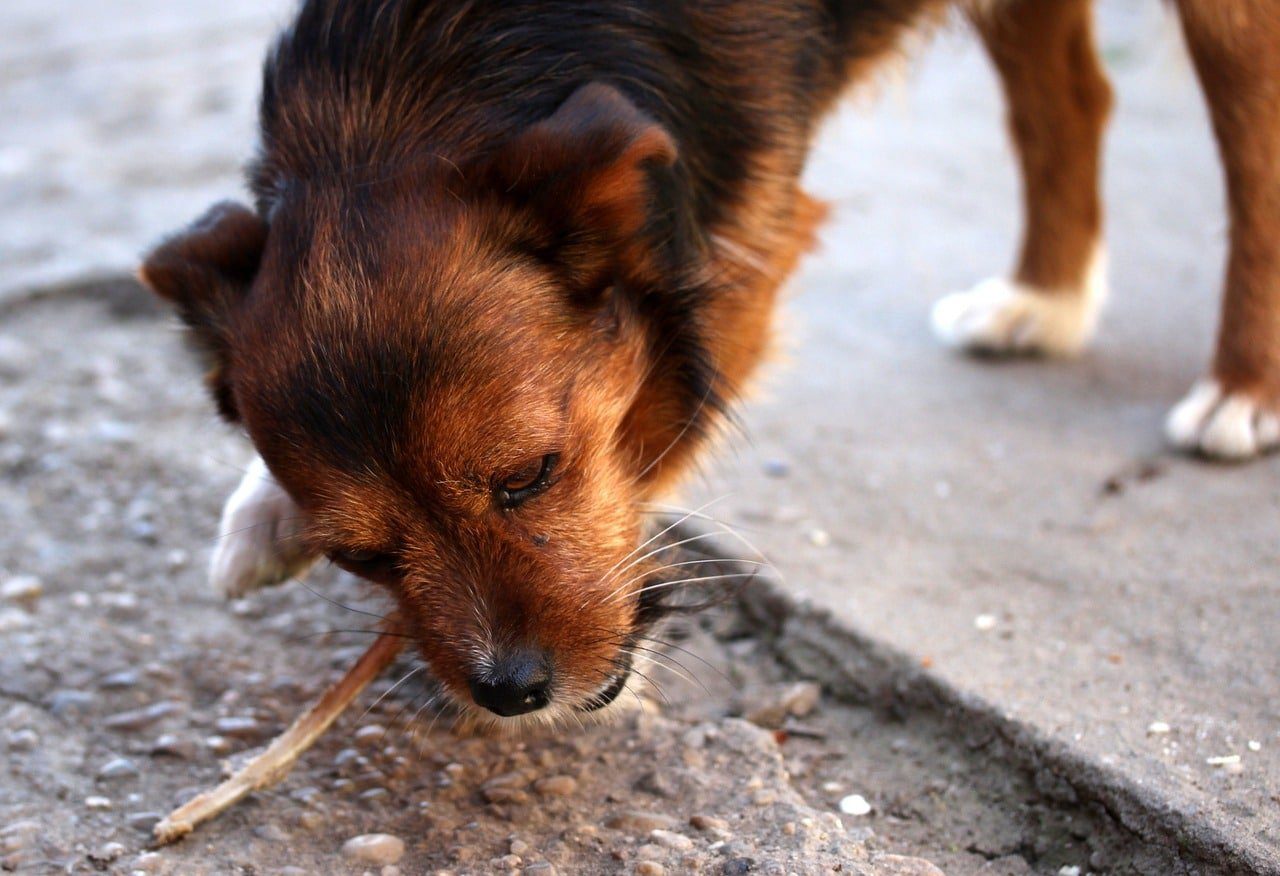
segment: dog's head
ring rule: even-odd
[[[208,381],[222,415],[244,426],[274,476],[304,513],[308,544],[343,568],[387,586],[434,672],[460,702],[474,702],[501,716],[599,709],[624,690],[636,641],[651,619],[640,590],[663,554],[640,545],[645,498],[678,467],[711,404],[714,382],[697,354],[697,324],[664,325],[653,298],[678,279],[653,238],[656,184],[676,160],[674,143],[664,130],[609,87],[582,87],[552,114],[468,166],[426,157],[383,177],[287,180],[266,215],[224,204],[152,252],[141,271],[146,285],[174,303],[210,359]]]

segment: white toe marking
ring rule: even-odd
[[[218,537],[209,568],[210,581],[215,589],[228,598],[238,597],[254,590],[280,583],[302,573],[317,558],[304,548],[299,536],[303,523],[299,509],[271,476],[261,458],[255,457],[237,488],[226,501],[218,529]]]
[[[936,303],[931,313],[934,332],[945,344],[962,349],[1001,353],[1041,353],[1065,357],[1079,352],[1093,336],[1106,293],[1105,254],[1100,247],[1093,259],[1083,289],[1036,290],[1008,280],[996,278],[984,281],[969,291],[948,295]]]
[[[1171,443],[1184,450],[1197,451],[1212,457],[1233,460],[1248,459],[1263,451],[1280,446],[1280,420],[1276,413],[1265,408],[1255,399],[1245,394],[1226,392],[1216,380],[1202,380],[1195,385],[1185,398],[1172,409],[1166,420],[1166,434]]]

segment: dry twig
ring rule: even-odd
[[[289,771],[299,756],[308,749],[369,683],[396,658],[403,645],[403,638],[393,631],[381,635],[341,679],[262,752],[250,760],[216,788],[198,795],[172,812],[155,826],[153,833],[155,846],[165,845],[186,836],[199,824],[218,815],[252,792],[269,786],[281,780]]]

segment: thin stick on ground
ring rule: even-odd
[[[339,681],[326,690],[322,697],[266,748],[214,789],[200,794],[176,809],[155,826],[153,833],[155,846],[166,845],[184,837],[201,823],[215,817],[252,792],[272,785],[284,778],[300,755],[310,747],[368,684],[397,657],[404,644],[403,637],[393,631],[382,634]]]

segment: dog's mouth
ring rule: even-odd
[[[623,658],[618,670],[610,679],[604,688],[594,695],[584,704],[577,709],[582,712],[593,712],[604,708],[612,703],[626,687],[632,671],[631,657],[628,653]]]

